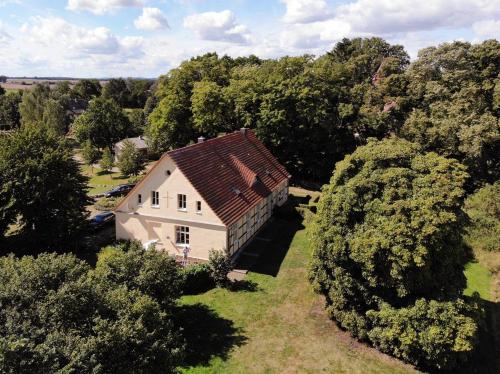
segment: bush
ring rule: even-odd
[[[104,211],[114,210],[121,199],[120,197],[102,197],[95,203],[95,207],[97,210]]]
[[[232,269],[232,263],[230,257],[225,252],[218,250],[211,250],[209,253],[209,262],[210,274],[217,287],[223,287],[227,286],[229,281],[227,276]]]
[[[214,282],[211,276],[211,267],[207,264],[192,264],[194,265],[189,265],[182,269],[181,273],[183,278],[183,285],[182,289],[184,294],[196,294],[204,292],[210,289],[214,286]]]
[[[475,321],[479,319],[476,314],[478,308],[468,305],[461,299],[443,302],[432,300],[418,299],[413,306],[402,308],[394,308],[387,304],[383,305],[379,311],[368,311],[367,315],[373,327],[368,334],[370,341],[379,349],[420,367],[429,368],[436,367],[441,370],[451,369],[466,361],[469,352],[473,350],[477,337],[477,326]]]
[[[27,256],[19,259],[12,256],[0,258],[0,373],[53,373],[57,372],[78,373],[150,373],[173,372],[180,361],[184,348],[183,340],[171,317],[152,296],[156,292],[149,292],[149,287],[169,279],[162,276],[163,271],[150,263],[144,265],[142,257],[127,257],[127,269],[140,269],[136,276],[139,287],[134,289],[125,282],[116,281],[103,272],[97,274],[85,263],[70,255],[43,254],[36,258]],[[114,263],[107,259],[104,264]]]

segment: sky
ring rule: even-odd
[[[412,59],[417,58],[418,49],[456,40],[478,42],[487,39],[500,37],[500,0],[245,0],[0,0],[0,74],[11,76],[39,76],[92,77],[156,77],[179,65],[185,59],[212,51],[236,57],[254,54],[262,58],[307,54],[320,55],[332,49],[336,42],[345,37],[359,37],[379,36],[391,43],[403,45]]]

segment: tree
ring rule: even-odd
[[[184,350],[183,343],[178,330],[174,325],[172,317],[155,298],[148,295],[151,290],[159,290],[158,297],[174,297],[164,283],[158,289],[158,282],[176,280],[176,272],[171,259],[155,262],[137,263],[137,260],[154,256],[154,254],[142,256],[125,254],[99,265],[97,271],[92,271],[87,264],[71,255],[42,254],[36,258],[26,256],[19,260],[12,256],[0,258],[0,322],[0,371],[14,373],[93,372],[116,373],[165,373],[174,372]],[[112,275],[106,271],[115,266],[120,272]],[[159,254],[154,260],[161,260]]]
[[[70,97],[72,91],[71,86],[69,81],[63,80],[65,81],[58,81],[55,85],[51,90],[50,95],[50,97],[58,101],[61,97],[66,96]]]
[[[73,88],[71,94],[73,97],[89,101],[100,96],[102,88],[100,82],[95,79],[82,79],[77,82]]]
[[[462,207],[465,192],[464,186],[468,176],[463,165],[452,159],[447,159],[434,153],[421,154],[417,145],[395,138],[380,141],[372,140],[337,164],[329,185],[324,188],[311,235],[313,254],[310,278],[316,290],[326,295],[328,313],[355,336],[368,340],[385,351],[415,364],[427,367],[450,368],[464,360],[473,349],[477,336],[477,306],[467,306],[460,298],[466,284],[463,272],[466,259],[462,236],[466,220]],[[432,339],[429,334],[439,334],[435,327],[445,320],[449,324],[443,328],[443,339]],[[413,334],[405,328],[406,324],[417,331]],[[440,310],[448,315],[436,317]],[[396,334],[400,330],[405,331],[403,336]]]
[[[0,96],[4,95],[6,93],[5,89],[1,86],[0,87]]]
[[[46,101],[45,106],[42,117],[42,123],[49,129],[59,135],[65,135],[68,130],[70,122],[70,118],[64,106],[58,101],[51,98]]]
[[[19,104],[21,103],[22,97],[20,93],[16,92],[12,92],[5,95],[0,96],[0,130],[11,130],[19,127],[21,118],[19,111]]]
[[[153,81],[148,79],[136,79],[128,78],[126,82],[129,94],[127,106],[131,108],[144,108],[145,104],[151,93],[150,92],[151,86],[153,85]]]
[[[93,166],[99,159],[101,155],[101,152],[89,141],[91,140],[87,140],[83,143],[82,150],[82,156],[84,161],[86,165],[90,166],[93,173]]]
[[[100,164],[101,169],[108,173],[111,171],[114,166],[114,159],[113,155],[109,149],[105,148],[103,152]]]
[[[36,84],[33,89],[24,93],[22,97],[22,101],[19,106],[19,110],[21,117],[21,121],[23,124],[28,123],[38,123],[43,121],[43,115],[45,108],[46,103],[49,97],[50,92],[50,88],[48,84]]]
[[[233,267],[231,260],[228,254],[223,251],[219,250],[211,250],[209,253],[209,264],[208,262],[211,277],[216,285],[219,287],[225,287],[229,282],[228,275]]]
[[[118,157],[117,167],[121,170],[122,174],[127,176],[132,175],[138,175],[144,168],[144,160],[142,155],[137,149],[133,143],[127,140],[123,141],[123,147]]]
[[[103,98],[109,99],[113,99],[119,106],[123,108],[127,107],[129,101],[130,93],[129,89],[125,80],[121,78],[115,79],[110,79],[106,84],[103,89],[102,94]]]
[[[42,245],[55,248],[62,243],[66,243],[76,237],[84,227],[87,214],[86,207],[88,200],[86,193],[87,187],[86,178],[81,175],[78,163],[74,160],[71,150],[65,141],[51,132],[47,132],[43,127],[35,124],[24,126],[7,136],[0,137],[0,178],[2,182],[0,192],[0,234],[5,233],[7,227],[16,220],[20,223],[22,232],[30,239]]]
[[[228,106],[223,93],[222,88],[213,82],[202,81],[194,83],[191,100],[191,110],[193,114],[193,125],[195,130],[199,133],[209,137],[215,137],[220,132],[231,130]]]
[[[0,83],[6,83],[7,81],[7,77],[4,75],[0,75]]]
[[[78,141],[83,142],[89,139],[93,145],[98,148],[107,148],[112,149],[115,143],[127,136],[130,124],[127,117],[119,106],[113,100],[101,98],[98,98],[91,101],[87,110],[80,116],[76,119],[73,125],[73,130]]]

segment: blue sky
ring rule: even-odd
[[[307,53],[317,55],[329,50],[343,37],[380,36],[392,43],[403,44],[413,59],[419,50],[424,47],[454,40],[476,42],[500,36],[500,0],[432,0],[428,1],[396,0],[192,0],[0,0],[0,73],[12,76],[50,76],[105,77],[122,76],[155,77],[178,65],[184,59],[211,51],[234,56],[253,54],[266,58]]]

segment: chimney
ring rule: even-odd
[[[202,136],[201,135],[198,139],[197,143],[203,143],[205,140],[206,139]]]
[[[245,137],[248,129],[246,128],[245,128],[241,128],[240,131]]]

